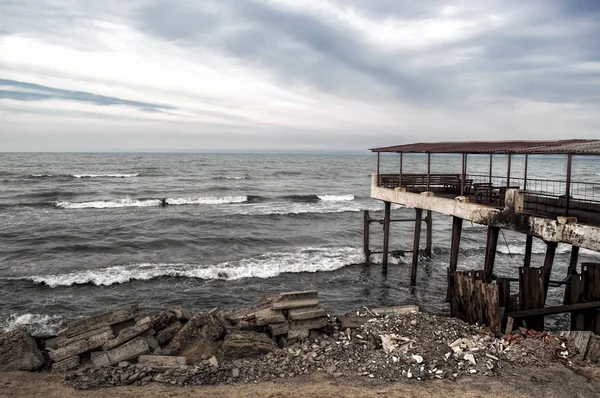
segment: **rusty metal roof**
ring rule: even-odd
[[[562,154],[585,155],[600,155],[600,140],[580,139],[572,139],[568,140],[549,140],[545,141],[541,140],[531,141],[464,141],[442,142],[425,142],[375,148],[371,148],[370,151],[375,152],[431,153],[470,153],[474,154],[495,153],[506,154],[510,153],[517,154]]]

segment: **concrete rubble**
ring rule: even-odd
[[[596,337],[573,332],[574,336],[563,336],[520,329],[500,339],[494,337],[487,328],[468,324],[456,319],[422,313],[414,306],[369,309],[365,307],[355,313],[337,317],[329,315],[319,307],[317,292],[309,290],[262,297],[259,304],[250,308],[231,310],[212,310],[206,313],[192,314],[181,308],[164,311],[151,317],[141,317],[136,306],[128,306],[77,322],[55,337],[38,341],[47,360],[44,367],[55,372],[66,372],[66,379],[74,388],[85,389],[124,385],[141,385],[153,382],[181,385],[200,385],[271,380],[322,371],[333,377],[365,377],[389,380],[410,379],[416,380],[451,379],[474,374],[491,376],[510,368],[557,362],[567,365],[590,363],[590,353],[597,356]],[[34,368],[42,367],[40,354]],[[3,340],[0,334],[0,355]]]

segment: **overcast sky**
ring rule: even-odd
[[[370,147],[432,140],[600,138],[600,0],[439,1],[403,0],[0,0],[0,151],[211,151],[215,150],[322,151],[360,151]]]

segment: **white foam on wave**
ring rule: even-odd
[[[111,208],[140,207],[154,207],[162,205],[162,200],[158,199],[140,199],[122,198],[124,199],[103,200],[83,202],[57,202],[54,204],[58,207],[68,209],[85,209],[94,208],[98,209]],[[186,198],[167,198],[166,203],[170,205],[216,204],[244,203],[248,201],[248,196],[227,196],[223,197],[208,197]]]
[[[343,195],[317,195],[318,198],[323,201],[351,201],[355,199],[354,195],[350,194],[347,194]]]
[[[36,178],[51,177],[54,175],[50,174],[32,174],[31,176]]]
[[[23,278],[54,288],[60,286],[69,286],[79,284],[110,285],[124,283],[135,280],[149,280],[160,277],[184,277],[208,280],[214,279],[229,280],[235,280],[243,278],[271,278],[283,273],[322,272],[333,271],[348,265],[364,262],[364,256],[361,249],[350,247],[325,248],[321,247],[306,247],[288,251],[266,253],[259,256],[209,265],[178,263],[150,263],[134,264],[78,271],[66,274],[35,276]]]
[[[30,313],[20,314],[12,313],[14,314],[0,315],[0,330],[7,331],[13,330],[19,328],[24,328],[33,334],[55,334],[63,327],[63,318],[58,315],[46,315]]]
[[[118,174],[72,174],[71,176],[75,178],[130,178],[139,176],[139,173],[126,174],[122,174],[116,173]]]
[[[82,209],[97,208],[95,209],[112,208],[137,207],[144,207],[159,206],[162,202],[158,199],[135,199],[126,198],[122,199],[104,200],[82,202],[70,202],[66,201],[62,202],[57,202],[54,204],[58,207],[68,209]]]
[[[525,245],[509,244],[508,247],[504,244],[500,244],[500,242],[498,243],[497,252],[505,254],[514,254],[525,255]],[[535,242],[532,246],[532,254],[546,254],[546,245],[542,243]],[[563,254],[570,253],[571,249],[569,245],[563,244],[559,244],[556,250],[556,254]]]
[[[169,198],[166,200],[167,204],[172,205],[204,204],[222,204],[239,203],[243,203],[248,201],[248,196],[225,196],[223,197],[208,197],[186,198]]]

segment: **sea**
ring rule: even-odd
[[[445,297],[451,226],[450,217],[433,213],[433,257],[420,259],[416,288],[410,286],[411,255],[392,257],[387,274],[381,272],[381,255],[372,255],[368,262],[363,253],[363,210],[368,210],[372,218],[383,218],[383,203],[370,198],[371,174],[376,172],[377,157],[371,153],[359,154],[83,153],[0,153],[0,331],[24,327],[37,334],[57,333],[69,321],[135,302],[145,314],[181,305],[194,311],[254,305],[264,293],[317,289],[321,305],[330,313],[341,314],[368,307],[416,304],[423,310],[442,315],[449,313]],[[525,235],[504,230],[499,239],[495,273],[516,277],[523,260]],[[458,269],[479,269],[483,266],[486,226],[468,223],[464,225]],[[528,178],[564,179],[566,166],[564,156],[529,157]],[[572,180],[600,183],[600,160],[596,157],[575,157]],[[411,250],[414,224],[410,223],[392,223],[390,250]],[[460,172],[461,160],[458,155],[432,155],[432,173]],[[552,279],[564,278],[571,248],[561,243],[558,248]],[[489,167],[489,156],[470,155],[468,159],[468,173],[486,174]],[[404,155],[404,172],[424,172],[427,164],[424,155]],[[381,250],[383,236],[381,224],[371,224],[371,251]],[[381,173],[397,173],[399,156],[381,156]],[[543,263],[545,244],[535,238],[532,265],[537,266]],[[494,175],[507,175],[506,156],[494,156]],[[414,217],[414,209],[392,205],[392,218]],[[524,159],[514,155],[510,175],[522,177]],[[559,304],[562,299],[562,289],[550,287],[549,304]],[[579,261],[600,261],[599,253],[583,249]],[[556,328],[568,324],[568,318],[558,316],[551,320]]]

